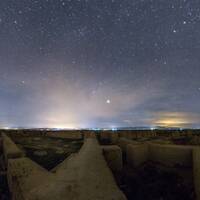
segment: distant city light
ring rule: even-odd
[[[93,131],[99,131],[101,129],[99,128],[92,128]]]
[[[79,129],[75,126],[71,125],[55,125],[55,126],[51,128],[58,130],[71,129],[75,129],[73,130]]]
[[[11,128],[9,127],[3,127],[3,129],[9,130]]]

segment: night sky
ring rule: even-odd
[[[195,0],[0,0],[0,127],[43,127],[78,128],[148,126],[161,126],[200,127],[200,0]]]

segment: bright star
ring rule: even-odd
[[[111,102],[108,98],[106,101],[107,104],[110,104]]]

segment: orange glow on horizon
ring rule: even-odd
[[[158,126],[171,127],[186,127],[192,123],[198,122],[199,120],[198,116],[196,116],[190,113],[178,112],[157,112],[154,119],[151,123]]]
[[[188,123],[186,120],[182,119],[163,119],[159,120],[155,123],[160,126],[173,127],[181,126],[181,127]]]

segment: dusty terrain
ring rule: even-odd
[[[147,199],[152,200],[194,200],[195,196],[192,170],[189,168],[167,168],[157,163],[148,162],[137,168],[131,168],[126,161],[126,154],[123,152],[123,170],[119,172],[113,172],[116,181],[119,187],[124,193],[128,200],[136,199],[137,200]],[[25,135],[16,133],[12,134],[8,132],[13,141],[17,144],[17,146],[25,152],[26,156],[30,158],[41,166],[48,170],[52,170],[64,160],[73,153],[77,153],[83,145],[83,138],[75,139],[51,137],[39,133],[35,134],[29,131],[29,133]],[[136,143],[154,142],[159,144],[188,145],[200,146],[199,134],[197,131],[193,134],[186,134],[182,133],[173,134],[168,131],[166,133],[162,131],[159,135],[152,137],[143,136],[135,138],[126,137]],[[6,177],[6,169],[3,157],[2,148],[0,148],[0,199],[5,200],[10,200]],[[101,145],[112,145],[112,139],[105,137],[100,137],[100,133],[97,131],[97,137]],[[116,133],[120,136],[121,132]],[[132,134],[128,133],[129,137]]]

